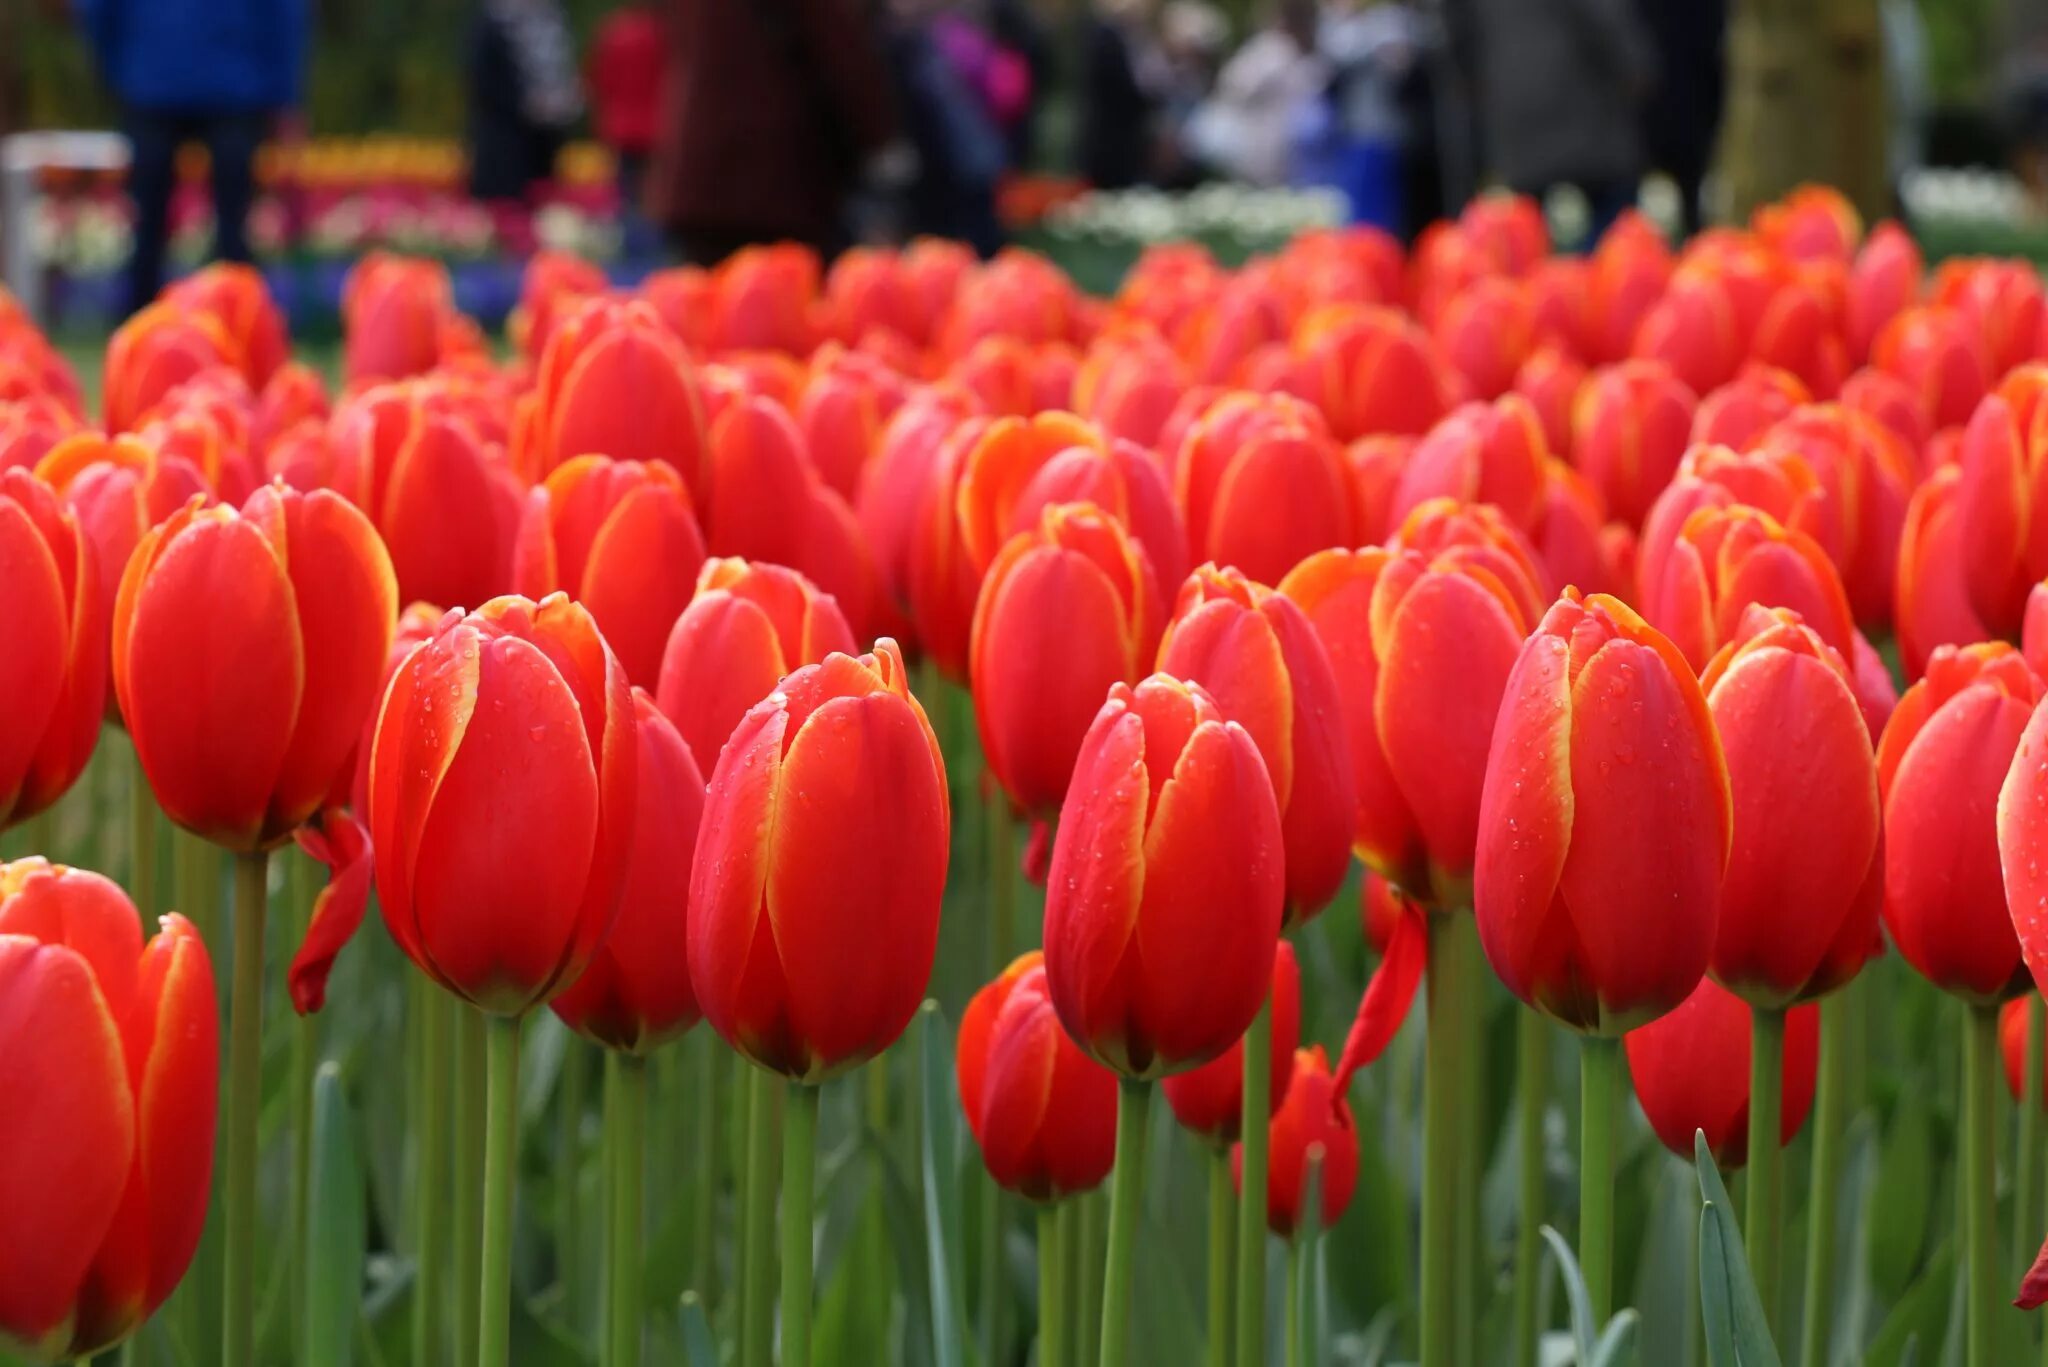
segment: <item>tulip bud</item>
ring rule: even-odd
[[[1543,506],[1549,454],[1536,412],[1520,394],[1509,393],[1491,404],[1467,403],[1444,418],[1418,443],[1404,471],[1393,500],[1392,515],[1398,522],[1427,499],[1449,496],[1462,502],[1494,504],[1517,528],[1532,528]]]
[[[1859,362],[1867,359],[1879,334],[1894,316],[1918,301],[1924,262],[1914,237],[1895,221],[1885,221],[1873,229],[1858,252],[1850,272],[1846,301],[1847,340],[1851,357]]]
[[[948,858],[949,810],[943,759],[923,709],[911,695],[896,643],[885,638],[863,658],[836,653],[797,671],[745,715],[721,754],[711,778],[692,875],[687,941],[691,976],[704,1016],[729,1044],[763,1068],[813,1083],[863,1062],[890,1046],[914,1015],[931,973]]]
[[[1703,397],[1694,413],[1689,439],[1689,445],[1719,445],[1741,450],[1753,444],[1763,433],[1812,398],[1806,386],[1793,374],[1753,361],[1733,380]]]
[[[2004,1004],[1999,1013],[1999,1035],[2004,1074],[2009,1091],[2015,1103],[2023,1103],[2026,1083],[2025,1071],[2029,1010],[2038,998],[2032,995],[2022,995]],[[2048,1110],[2048,1087],[2044,1087],[2041,1102],[2044,1110]],[[2048,1081],[2048,1072],[2044,1072],[2044,1081]]]
[[[1518,998],[1576,1030],[1618,1035],[1672,1010],[1690,994],[1710,962],[1723,874],[1729,857],[1732,819],[1727,773],[1710,713],[1690,668],[1676,647],[1618,600],[1566,591],[1524,645],[1506,687],[1487,766],[1480,812],[1474,893],[1481,943],[1498,976]]]
[[[430,371],[442,359],[449,321],[454,312],[452,289],[446,268],[435,262],[372,251],[351,268],[343,287],[341,305],[345,374],[350,386],[400,379]]]
[[[537,480],[574,456],[596,453],[618,460],[661,461],[673,466],[701,507],[707,491],[704,409],[695,369],[687,354],[647,303],[602,297],[589,300],[563,317],[535,367],[535,411],[516,461],[529,479]]]
[[[53,397],[39,393],[22,399],[0,399],[0,472],[17,467],[32,468],[63,439],[79,431],[81,423]]]
[[[109,879],[36,859],[0,865],[0,1055],[8,1064],[0,1073],[0,1170],[7,1174],[5,1199],[0,1201],[0,1345],[40,1362],[89,1358],[129,1336],[170,1295],[191,1262],[205,1219],[213,1157],[219,1065],[218,1020],[214,981],[205,945],[184,917],[169,914],[145,949],[135,907]]]
[[[50,808],[83,772],[95,746],[106,693],[105,609],[98,582],[99,564],[90,538],[49,487],[20,468],[0,471],[0,623],[5,623],[6,649],[0,653],[0,708],[7,720],[0,728],[0,830]]]
[[[1117,1103],[1116,1076],[1080,1051],[1062,1027],[1051,1002],[1042,953],[1032,950],[1012,962],[997,979],[975,993],[962,1015],[956,1049],[956,1075],[962,1108],[991,1177],[1002,1188],[1036,1201],[1054,1201],[1096,1188],[1109,1173],[1114,1156]]]
[[[1897,313],[1876,336],[1871,355],[1872,364],[1906,382],[1918,396],[1931,426],[1937,429],[1964,424],[1997,377],[1983,340],[1960,311],[1935,305],[1911,306]]]
[[[1217,401],[1188,432],[1176,454],[1176,493],[1187,519],[1187,543],[1196,556],[1236,567],[1264,582],[1275,580],[1304,557],[1324,547],[1356,544],[1360,513],[1355,486],[1342,451],[1313,409],[1293,398],[1234,392]]]
[[[1289,924],[1312,918],[1335,895],[1347,872],[1356,801],[1352,768],[1343,761],[1349,745],[1337,682],[1326,651],[1313,626],[1296,603],[1230,569],[1199,568],[1183,586],[1157,660],[1160,672],[1202,684],[1227,719],[1242,723],[1258,745],[1280,810],[1285,839]]]
[[[2014,831],[2023,802],[2000,795],[2029,719],[2045,688],[2014,647],[1996,642],[1934,651],[1923,678],[1903,695],[1879,743],[1877,759],[1884,814],[1885,925],[1904,959],[1935,986],[1976,1003],[1997,1003],[2021,989],[2027,979],[2001,869],[2001,825]],[[2031,848],[2006,838],[2015,856]],[[2000,809],[2013,813],[2001,823]]]
[[[1305,318],[1295,331],[1294,346],[1307,371],[1311,392],[1340,442],[1375,433],[1422,435],[1447,413],[1462,396],[1462,383],[1441,357],[1428,335],[1412,320],[1392,309],[1375,306],[1329,305]]]
[[[691,598],[705,559],[704,545],[687,489],[670,466],[585,456],[563,463],[529,494],[513,554],[514,591],[536,600],[560,589],[584,604],[632,679],[644,686],[655,682],[672,628]]]
[[[1783,526],[1764,511],[1738,504],[1698,509],[1688,517],[1662,564],[1661,577],[1642,581],[1640,593],[1645,618],[1663,628],[1692,665],[1703,669],[1723,643],[1734,637],[1751,604],[1794,609],[1827,645],[1847,659],[1853,649],[1854,625],[1846,594],[1833,564],[1812,537]]]
[[[1188,1069],[1220,1055],[1243,1036],[1271,990],[1273,960],[1285,902],[1285,860],[1280,814],[1258,747],[1247,730],[1224,716],[1201,686],[1156,673],[1134,687],[1116,684],[1084,740],[1055,835],[1045,915],[1046,970],[1053,1001],[1066,1030],[1087,1053],[1126,1076],[1150,1078]]]
[[[582,973],[612,925],[627,872],[636,814],[634,705],[622,671],[587,611],[557,593],[537,604],[517,597],[497,598],[470,612],[451,612],[394,673],[376,718],[368,785],[368,823],[376,852],[376,885],[385,923],[401,949],[435,982],[486,1012],[515,1016],[550,997]]]
[[[1972,604],[1964,563],[1963,526],[1960,510],[1961,471],[1953,465],[1936,470],[1911,496],[1899,545],[1892,614],[1905,678],[1919,679],[1935,651],[1942,646],[1965,646],[1988,640],[1993,633]]]
[[[1695,1135],[1703,1131],[1716,1163],[1725,1170],[1742,1166],[1747,1158],[1751,1069],[1752,1006],[1710,978],[1703,978],[1688,999],[1659,1019],[1629,1032],[1625,1039],[1630,1080],[1644,1114],[1660,1141],[1673,1153],[1690,1161],[1695,1151]],[[1784,1026],[1780,1144],[1790,1145],[1809,1114],[1815,1089],[1818,1057],[1818,1005],[1806,1004],[1787,1011]]]
[[[1614,516],[1638,525],[1679,466],[1695,416],[1696,398],[1666,365],[1651,361],[1630,361],[1592,373],[1586,380],[1573,411],[1572,462],[1598,486]]]
[[[1789,610],[1750,606],[1735,635],[1706,668],[1701,682],[1721,740],[1733,805],[1734,839],[1723,885],[1712,971],[1717,980],[1752,1004],[1773,1008],[1825,994],[1854,972],[1877,935],[1877,902],[1861,895],[1879,852],[1880,814],[1871,738],[1853,689],[1850,664]],[[1832,951],[1848,946],[1847,963]]]
[[[1270,1123],[1266,1204],[1268,1229],[1284,1239],[1292,1238],[1304,1219],[1311,1163],[1316,1164],[1317,1189],[1320,1194],[1317,1227],[1326,1230],[1344,1214],[1355,1190],[1359,1164],[1359,1144],[1348,1100],[1336,1093],[1326,1054],[1320,1045],[1297,1050],[1285,1099]],[[1233,1180],[1242,1188],[1242,1143],[1233,1148]]]
[[[107,344],[103,383],[103,403],[106,427],[113,433],[129,431],[172,389],[211,367],[231,365],[233,348],[218,319],[210,314],[186,310],[168,301],[145,307],[117,329]]]
[[[183,827],[239,853],[274,848],[309,819],[340,782],[376,697],[397,614],[397,589],[389,558],[366,517],[331,491],[302,494],[275,483],[257,490],[240,509],[194,501],[143,537],[129,560],[114,606],[112,662],[114,685],[144,773],[166,815]]]
[[[1181,1125],[1211,1145],[1229,1145],[1238,1139],[1241,1132],[1244,1070],[1243,1042],[1240,1038],[1214,1059],[1195,1068],[1163,1079],[1162,1090]],[[1271,1051],[1268,1114],[1277,1112],[1287,1092],[1300,1032],[1300,971],[1293,946],[1283,938],[1277,944],[1273,963]]]
[[[261,390],[287,361],[289,344],[284,317],[259,270],[248,263],[215,261],[166,287],[161,298],[188,313],[202,313],[214,317],[230,347],[230,362],[253,389]]]
[[[700,1015],[691,987],[686,950],[688,900],[692,865],[705,791],[704,780],[684,741],[644,689],[633,689],[637,749],[634,810],[616,921],[584,972],[550,1002],[551,1010],[574,1030],[607,1047],[642,1055],[687,1031]]]

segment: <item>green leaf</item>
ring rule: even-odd
[[[1743,1249],[1727,1193],[1702,1132],[1695,1131],[1695,1164],[1704,1204],[1700,1240],[1700,1273],[1703,1317],[1707,1325],[1708,1358],[1713,1367],[1781,1367]]]
[[[305,1323],[300,1326],[300,1360],[308,1367],[349,1367],[355,1342],[366,1247],[365,1190],[355,1148],[352,1125],[338,1065],[330,1061],[321,1066],[314,1081],[311,1186],[308,1215]]]
[[[943,1015],[936,1002],[927,1001],[920,1010],[921,1112],[921,1151],[933,1350],[936,1367],[961,1367],[965,1346],[961,1220],[958,1181],[958,1144],[951,1050]]]
[[[1882,1139],[1873,1191],[1877,1193],[1869,1210],[1868,1268],[1873,1291],[1881,1304],[1895,1304],[1905,1293],[1921,1263],[1938,1184],[1934,1145],[1934,1123],[1927,1089],[1909,1087],[1903,1091]]]
[[[680,1300],[679,1317],[687,1367],[719,1367],[720,1357],[702,1301],[693,1291],[684,1293]]]
[[[1632,1308],[1624,1308],[1611,1319],[1595,1345],[1591,1360],[1591,1367],[1619,1367],[1633,1358],[1640,1318]]]
[[[1892,1308],[1864,1349],[1860,1360],[1872,1367],[1900,1367],[1912,1361],[1919,1344],[1941,1344],[1952,1313],[1954,1287],[1958,1281],[1954,1245],[1944,1242],[1929,1261],[1922,1274]]]
[[[1590,1296],[1582,1271],[1572,1250],[1559,1232],[1552,1226],[1544,1225],[1540,1232],[1558,1266],[1567,1290],[1577,1361],[1581,1364],[1595,1363],[1596,1330]]]

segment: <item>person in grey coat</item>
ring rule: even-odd
[[[1655,52],[1631,0],[1471,0],[1480,64],[1475,92],[1484,157],[1492,172],[1513,191],[1539,196],[1564,183],[1577,187],[1588,198],[1595,238],[1635,197],[1644,164],[1641,109],[1654,77]]]

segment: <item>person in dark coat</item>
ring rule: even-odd
[[[1649,165],[1671,176],[1680,192],[1684,229],[1688,235],[1699,231],[1703,221],[1701,189],[1720,128],[1726,88],[1725,40],[1728,17],[1727,0],[1636,0],[1636,7],[1655,50],[1658,70],[1643,111],[1646,149]]]
[[[257,149],[278,116],[299,104],[308,30],[308,0],[77,0],[77,8],[101,73],[120,105],[122,127],[131,147],[129,190],[135,204],[134,244],[128,269],[127,306],[131,312],[150,302],[162,288],[177,151],[187,141],[203,142],[209,152],[215,223],[214,256],[242,262],[250,258],[245,222],[254,197],[253,163]]]
[[[1140,50],[1145,0],[1098,0],[1089,19],[1084,43],[1077,155],[1081,177],[1096,188],[1113,190],[1130,187],[1149,180],[1152,163],[1156,99],[1140,76]]]
[[[687,259],[709,264],[748,244],[791,239],[831,253],[846,242],[845,205],[868,157],[886,146],[895,128],[888,76],[873,25],[861,0],[670,0],[671,67],[648,189],[648,214],[666,229]]]
[[[482,201],[525,202],[534,187],[552,176],[555,159],[584,109],[569,27],[559,0],[481,0],[474,13],[470,32],[468,133],[471,195]]]

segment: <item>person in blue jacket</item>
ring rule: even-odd
[[[254,192],[253,164],[257,148],[278,116],[298,106],[307,42],[309,0],[74,0],[103,77],[119,102],[124,133],[131,144],[130,189],[136,212],[133,250],[128,273],[128,308],[132,311],[150,303],[162,286],[177,150],[187,142],[203,142],[209,153],[216,226],[213,254],[222,260],[249,260],[246,220]]]

